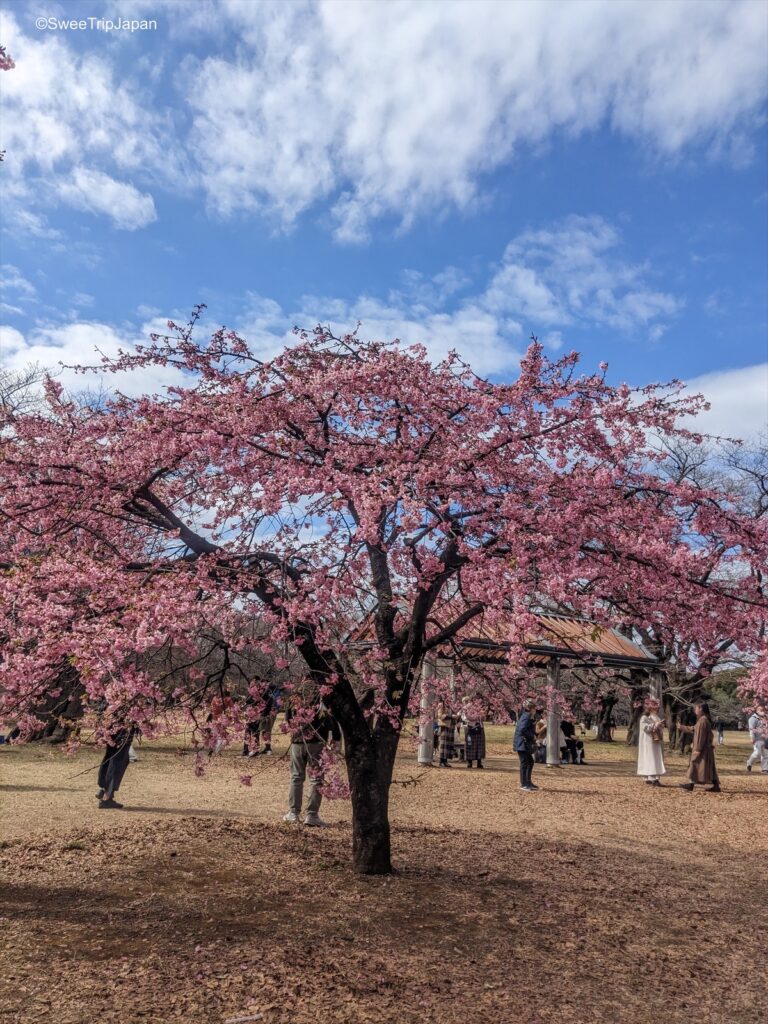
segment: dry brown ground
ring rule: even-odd
[[[745,740],[733,736],[718,752],[725,794],[678,791],[684,762],[672,755],[666,788],[657,791],[637,781],[627,749],[588,743],[589,766],[536,771],[539,794],[520,793],[508,743],[493,743],[485,772],[426,770],[416,785],[396,786],[393,793],[394,853],[400,873],[393,878],[355,878],[348,869],[350,805],[325,803],[328,830],[313,830],[281,823],[288,772],[282,758],[245,762],[229,751],[214,761],[205,779],[193,777],[189,755],[178,757],[170,745],[144,745],[120,792],[126,811],[98,811],[93,796],[98,751],[84,747],[73,761],[49,749],[0,747],[3,893],[0,922],[4,966],[0,972],[0,1021],[87,1024],[184,1022],[206,1024],[259,1015],[266,1024],[395,1022],[405,1024],[551,1024],[748,1023],[767,1020],[765,909],[768,905],[768,777],[744,774]],[[406,750],[396,773],[402,783],[419,774]],[[245,763],[254,776],[251,789],[238,783]]]

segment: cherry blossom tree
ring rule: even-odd
[[[718,439],[695,445],[688,439],[661,439],[666,458],[659,468],[659,475],[676,483],[687,482],[710,492],[713,501],[725,502],[723,513],[737,511],[744,520],[752,519],[758,524],[768,519],[768,446],[765,438],[747,443]],[[635,632],[645,647],[659,660],[670,745],[678,739],[678,719],[692,720],[692,704],[708,691],[712,674],[727,668],[751,668],[755,662],[755,646],[740,650],[737,635],[731,633],[733,617],[721,621],[721,636],[705,653],[688,637],[679,637],[650,623]],[[719,535],[719,521],[716,517],[711,524],[712,531],[705,541],[711,557],[701,562],[700,585],[733,572],[750,574],[752,591],[768,605],[768,582],[764,564],[754,560],[751,564],[734,561],[726,539]],[[636,706],[627,741],[637,743],[636,723],[639,719],[645,682],[639,679],[630,688]],[[740,693],[748,705],[753,698],[752,676],[746,676]],[[679,739],[684,742],[687,734],[681,732]],[[764,623],[757,632],[764,635]]]
[[[723,620],[744,649],[755,643],[765,609],[751,574],[741,571],[702,578],[709,559],[744,567],[766,560],[764,525],[742,516],[720,493],[659,474],[666,456],[650,443],[651,434],[696,439],[677,422],[701,408],[701,398],[684,396],[681,386],[611,387],[604,370],[579,375],[575,353],[551,363],[533,341],[512,384],[481,380],[456,354],[433,366],[423,349],[335,336],[319,326],[274,358],[261,361],[243,338],[225,329],[198,343],[199,307],[190,322],[101,367],[118,377],[138,368],[174,371],[179,382],[160,395],[116,396],[93,409],[72,403],[53,379],[46,382],[46,411],[9,415],[0,439],[3,449],[2,691],[0,711],[33,730],[35,709],[50,694],[63,658],[78,669],[87,700],[105,703],[114,719],[151,730],[170,707],[192,719],[200,745],[214,746],[243,725],[242,706],[226,692],[224,672],[207,675],[198,665],[201,636],[221,650],[227,664],[249,650],[270,656],[279,670],[297,658],[302,672],[295,693],[323,699],[341,725],[352,808],[353,860],[356,871],[382,874],[391,870],[388,800],[398,745],[424,660],[479,624],[508,640],[507,694],[521,695],[534,608],[543,598],[596,621],[657,630],[682,638],[706,657],[721,636]],[[186,673],[163,680],[141,658],[168,645],[188,653]],[[504,685],[486,698],[492,710],[504,707]],[[372,643],[351,642],[367,622]],[[258,704],[263,683],[250,681],[250,695]]]

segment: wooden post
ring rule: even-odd
[[[547,728],[546,761],[547,767],[559,767],[561,763],[561,755],[559,742],[560,714],[558,708],[554,707],[549,710],[547,721]],[[560,665],[558,657],[551,657],[547,667],[547,676],[548,686],[556,693],[559,687],[559,679]]]
[[[650,695],[662,702],[663,694],[663,674],[661,670],[657,668],[650,670],[649,690]]]
[[[434,749],[433,743],[434,711],[434,691],[431,685],[431,681],[435,675],[435,664],[433,659],[425,658],[422,664],[421,677],[421,694],[419,728],[419,739],[417,760],[419,764],[432,764]]]

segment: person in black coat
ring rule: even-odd
[[[532,774],[536,742],[534,717],[532,713],[534,709],[534,701],[528,700],[523,703],[523,710],[518,719],[514,735],[513,748],[517,752],[520,763],[520,790],[527,792],[535,791],[539,788],[532,783]]]
[[[124,806],[117,802],[114,797],[119,788],[129,763],[130,749],[135,733],[134,728],[124,728],[117,731],[111,738],[105,750],[99,770],[98,777],[98,790],[96,794],[100,809],[120,809]]]
[[[567,760],[569,756],[572,764],[585,764],[584,753],[584,744],[582,740],[576,738],[576,728],[573,722],[568,720],[561,721],[561,729],[565,738],[566,745],[564,751],[560,751]]]

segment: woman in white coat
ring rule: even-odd
[[[663,758],[662,748],[664,721],[659,715],[659,702],[656,698],[648,697],[644,703],[644,713],[640,720],[639,727],[637,775],[645,777],[646,784],[661,787],[660,777],[666,773]]]

